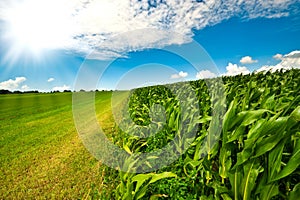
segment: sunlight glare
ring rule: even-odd
[[[8,25],[9,29],[7,34],[9,39],[12,40],[13,44],[20,48],[24,49],[28,49],[32,51],[37,53],[44,49],[62,48],[67,45],[70,40],[73,27],[71,19],[70,11],[64,1],[54,0],[26,0],[23,2],[18,4],[11,8],[8,14]]]

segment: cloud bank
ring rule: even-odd
[[[295,50],[297,51],[292,51],[292,52],[285,55],[280,54],[276,54],[276,55],[272,57],[278,60],[282,60],[276,65],[267,65],[263,66],[257,70],[255,71],[257,72],[268,71],[275,72],[275,71],[283,69],[284,70],[289,70],[295,68],[296,68],[300,69],[300,50]]]
[[[0,89],[10,90],[14,90],[19,89],[21,84],[27,80],[25,77],[17,77],[14,79],[10,79],[6,81],[0,82]],[[27,87],[22,86],[22,89],[28,89],[28,87],[29,86],[25,85]]]
[[[252,73],[267,72],[268,71],[272,72],[276,72],[277,70],[281,70],[300,69],[300,50],[296,50],[289,53],[285,55],[279,54],[274,55],[273,58],[280,61],[278,64],[274,65],[264,65],[259,68],[258,69],[253,71]],[[226,68],[226,72],[220,75],[223,76],[232,76],[241,75],[239,74],[245,75],[251,73],[249,69],[247,67],[236,64],[229,63],[227,67]],[[198,79],[213,78],[218,76],[212,72],[208,70],[204,70],[196,74],[196,78]],[[247,57],[243,57],[244,63],[249,63],[251,62],[249,61],[253,59],[249,56],[245,56]]]
[[[52,18],[58,23],[53,23],[48,17],[46,22],[51,25],[51,29],[57,29],[64,33],[68,33],[68,40],[64,34],[64,44],[59,36],[47,39],[53,44],[60,44],[56,47],[76,52],[83,55],[86,55],[93,50],[95,53],[89,58],[103,60],[125,55],[130,51],[142,50],[148,48],[162,47],[173,44],[182,44],[190,42],[193,36],[193,29],[200,30],[208,26],[211,26],[233,17],[239,17],[243,20],[247,20],[261,17],[266,18],[277,18],[289,15],[292,11],[291,6],[299,0],[255,0],[251,1],[245,0],[229,0],[225,1],[219,0],[124,0],[44,0],[43,3],[34,3],[41,0],[24,0],[24,4],[28,3],[35,5],[36,15],[31,18],[34,20],[39,19],[43,19],[43,12],[38,12],[39,6],[43,7],[47,6],[56,17]],[[0,20],[10,23],[13,12],[20,3],[10,3],[13,1],[3,0],[0,4]],[[25,14],[33,11],[26,6],[22,6],[28,10],[22,11],[22,7],[17,12]],[[64,12],[56,12],[53,8],[59,8]],[[61,22],[58,17],[61,14],[63,21]],[[181,33],[181,37],[173,33]],[[140,31],[132,32],[136,30]]]
[[[62,86],[57,86],[52,88],[52,91],[61,91],[61,92],[65,90],[70,90],[71,89],[70,86],[64,85]]]

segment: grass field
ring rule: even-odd
[[[103,175],[102,176],[98,161],[92,157],[82,144],[79,138],[74,125],[72,113],[72,93],[56,93],[54,94],[34,94],[12,95],[1,95],[0,98],[0,164],[0,198],[11,199],[48,198],[60,198],[71,199],[84,198],[92,195],[103,187],[101,184]],[[110,102],[111,92],[103,92],[97,95],[96,102],[98,113],[101,117],[104,127],[112,128],[109,118]]]
[[[192,121],[180,111],[178,103],[168,89],[162,86],[147,87],[135,90],[130,99],[129,112],[134,123],[147,126],[150,122],[149,113],[151,105],[160,103],[165,109],[166,123],[161,131],[153,137],[141,138],[127,134],[115,126],[111,111],[111,100],[112,92],[97,92],[95,100],[97,118],[104,131],[114,143],[129,153],[151,152],[164,146],[176,136],[185,137],[185,132],[180,130],[180,117],[188,121],[182,122],[197,129],[197,134],[187,151],[170,165],[151,173],[138,174],[121,172],[102,165],[87,151],[80,140],[74,125],[72,109],[72,93],[0,95],[0,199],[114,199],[241,199],[245,200],[256,199],[287,199],[296,200],[300,193],[300,123],[299,70],[231,77],[223,77],[225,97],[215,95],[213,109],[205,82],[201,80],[190,83],[196,92],[199,103],[201,120]],[[226,111],[221,117],[223,121],[217,128],[222,131],[219,141],[213,147],[203,139],[216,129],[209,128],[212,121],[212,110],[226,106]],[[204,149],[208,152],[203,157],[200,149],[203,143],[208,146]],[[184,104],[190,105],[190,96],[186,95]],[[187,107],[193,113],[194,106]],[[155,164],[156,157],[148,165]],[[220,88],[218,84],[213,88]]]

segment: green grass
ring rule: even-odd
[[[76,131],[73,120],[72,111],[72,93],[57,93],[55,94],[33,94],[11,95],[0,95],[0,186],[0,198],[26,199],[33,198],[84,198],[87,196],[92,196],[106,186],[101,184],[103,176],[100,169],[100,163],[90,155],[81,142]],[[111,92],[97,93],[96,103],[97,107],[97,113],[102,117],[102,121],[107,122],[110,115],[110,104]],[[103,123],[107,130],[112,127],[112,123]]]

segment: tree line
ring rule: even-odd
[[[0,92],[0,94],[21,94],[36,93],[41,93],[41,92],[37,90],[25,91],[12,91],[4,89],[1,89]],[[60,91],[52,91],[50,92],[46,92],[49,93],[60,93]],[[73,92],[70,90],[65,90],[62,92]]]

